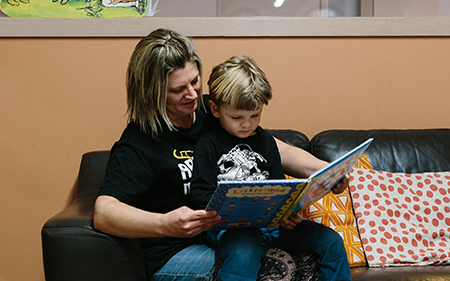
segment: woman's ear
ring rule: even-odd
[[[214,117],[218,118],[220,117],[220,113],[219,108],[212,100],[209,100],[208,103],[211,109],[211,111],[214,116]]]

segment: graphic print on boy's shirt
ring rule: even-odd
[[[268,162],[262,155],[258,153],[253,151],[249,145],[245,144],[239,144],[234,147],[227,153],[222,155],[217,162],[218,172],[217,179],[220,181],[225,180],[236,180],[240,181],[259,180],[264,180],[269,178],[269,171],[261,171],[258,167],[258,162]]]

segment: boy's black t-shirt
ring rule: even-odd
[[[216,123],[215,118],[202,110],[198,110],[195,124],[189,129],[177,128],[177,131],[170,131],[165,124],[155,141],[150,134],[145,134],[139,129],[138,125],[132,122],[128,124],[121,137],[112,147],[105,177],[98,195],[108,195],[114,197],[122,202],[146,211],[160,213],[166,213],[183,206],[188,206],[190,183],[192,177],[193,163],[192,157],[194,148],[200,137]],[[203,235],[192,238],[179,238],[169,237],[140,239],[142,243],[148,266],[149,276],[153,275],[156,270],[165,263],[175,254],[186,247],[198,243],[205,243]]]
[[[266,131],[259,127],[255,130],[255,135],[245,138],[239,138],[230,134],[218,124],[203,136],[197,144],[195,148],[194,167],[194,174],[191,186],[191,200],[190,207],[197,209],[204,209],[212,196],[217,186],[217,181],[226,180],[245,180],[250,181],[254,180],[281,179],[285,178],[283,171],[279,152],[274,138]]]

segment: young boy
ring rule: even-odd
[[[272,97],[271,87],[265,75],[252,59],[245,57],[234,57],[214,67],[208,82],[210,95],[209,104],[213,115],[219,120],[220,126],[216,126],[203,136],[194,149],[194,170],[191,185],[191,199],[193,208],[204,209],[216,189],[218,180],[249,180],[282,179],[284,176],[276,143],[271,135],[258,126],[263,108]],[[339,234],[324,225],[295,217],[286,221],[277,229],[248,229],[244,228],[215,232],[210,230],[208,233],[214,246],[218,249],[219,257],[223,264],[218,273],[219,280],[256,280],[261,260],[265,255],[268,247],[276,247],[293,253],[306,252],[318,254],[319,276],[320,280],[350,280],[350,269],[342,239]]]
[[[194,149],[194,173],[191,185],[191,196],[194,208],[204,209],[209,201],[217,186],[217,180],[250,180],[283,179],[284,175],[277,146],[273,137],[259,126],[263,108],[272,97],[271,87],[264,73],[250,57],[233,57],[214,68],[208,82],[210,94],[209,104],[213,115],[219,120],[220,126],[216,126],[202,137]],[[215,245],[219,250],[223,264],[218,274],[219,280],[255,280],[260,266],[260,260],[266,255],[267,247],[261,240],[263,234],[260,229],[239,229],[223,231],[218,233],[210,231]]]
[[[217,187],[217,180],[259,180],[284,178],[280,157],[274,138],[259,126],[263,108],[272,97],[271,87],[265,75],[250,57],[234,57],[216,66],[211,73],[208,83],[210,90],[210,98],[209,103],[212,113],[218,120],[220,124],[204,135],[197,144],[194,151],[194,177],[191,183],[193,199],[201,209],[205,207]]]

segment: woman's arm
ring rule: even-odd
[[[328,164],[327,162],[319,159],[314,156],[306,151],[297,147],[286,144],[286,143],[275,138],[281,158],[281,162],[285,173],[291,176],[299,178],[306,178],[316,171],[324,167]]]
[[[94,227],[103,232],[113,235],[125,238],[138,238],[161,237],[169,236],[182,238],[193,237],[210,228],[221,219],[215,212],[201,210],[195,211],[187,207],[181,207],[165,214],[153,213],[141,210],[121,202],[115,198],[110,196],[103,195],[98,197],[95,203],[94,216]]]
[[[299,178],[306,178],[316,171],[324,167],[328,164],[326,161],[321,160],[304,150],[287,144],[275,138],[281,157],[281,162],[285,173],[291,176]],[[343,192],[347,188],[349,184],[349,175],[345,176],[331,191],[335,194],[339,194]]]

